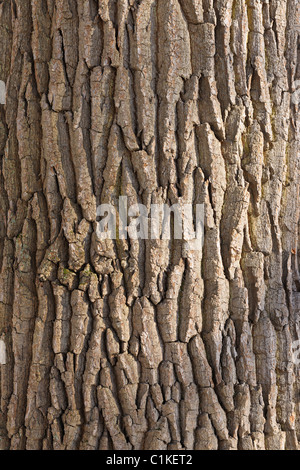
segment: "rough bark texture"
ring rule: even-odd
[[[300,84],[300,0],[1,0],[0,5],[0,78],[6,85],[6,105],[0,105],[0,337],[6,347],[7,363],[0,366],[0,443],[2,449],[297,449],[300,438],[300,372],[292,360],[292,342],[300,339],[299,216],[299,118],[296,87]],[[96,207],[101,203],[116,202],[120,194],[129,196],[131,203],[205,203],[205,244],[202,252],[186,250],[185,241],[100,241],[96,235]]]

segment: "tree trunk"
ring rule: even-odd
[[[300,382],[298,341],[300,337],[299,216],[299,172],[300,0],[2,0],[0,6],[0,77],[6,88],[6,102],[0,105],[0,270],[0,385],[0,444],[2,449],[113,449],[117,450],[194,449],[297,449],[300,438]],[[203,250],[187,250],[185,240],[102,239],[97,234],[96,208],[103,203],[116,205],[121,194],[132,204],[201,204],[205,205],[205,233]]]

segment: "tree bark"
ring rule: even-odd
[[[117,450],[194,449],[297,449],[300,438],[300,373],[292,348],[300,338],[299,215],[299,189],[300,13],[300,0],[2,0],[0,6],[0,78],[6,86],[6,103],[0,105],[0,336],[2,349],[0,371],[0,449],[113,449]],[[205,234],[203,251],[186,250],[183,240],[100,240],[96,233],[96,207],[105,203],[117,204],[120,195],[128,196],[130,203],[205,204]]]

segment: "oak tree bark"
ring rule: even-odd
[[[2,0],[0,4],[0,78],[6,86],[6,102],[0,106],[0,338],[6,355],[0,368],[0,445],[2,449],[297,449],[300,440],[299,371],[292,346],[300,339],[299,219],[299,168],[300,0]],[[116,203],[120,195],[128,196],[130,203],[205,204],[205,238],[203,251],[187,251],[183,240],[100,240],[96,233],[96,207],[103,203]]]

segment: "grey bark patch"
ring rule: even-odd
[[[6,87],[5,83],[1,80],[0,81],[0,104],[5,104],[6,102]]]

